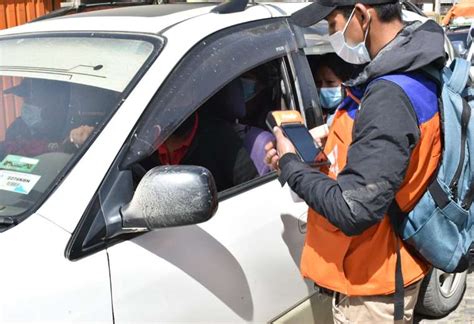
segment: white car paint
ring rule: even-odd
[[[314,290],[312,285],[304,281],[299,272],[300,251],[304,241],[304,227],[307,208],[305,204],[294,204],[287,190],[282,190],[277,181],[273,181],[220,203],[218,212],[212,219],[201,225],[154,231],[109,249],[111,263],[114,298],[115,318],[117,322],[131,322],[146,313],[145,321],[173,322],[220,322],[265,322],[307,298]]]
[[[106,251],[103,251],[77,262],[71,262],[64,257],[64,249],[70,238],[69,233],[44,218],[38,214],[34,214],[19,225],[1,234],[0,239],[2,262],[0,269],[1,282],[0,305],[0,322],[4,323],[11,322],[85,322],[89,321],[102,322],[112,322],[112,308],[110,294],[109,272]],[[67,213],[67,209],[63,209],[63,213]]]
[[[40,21],[22,25],[2,31],[0,35],[9,35],[21,33],[28,33],[49,32],[56,31],[60,32],[67,31],[102,31],[125,32],[152,33],[156,33],[168,27],[181,21],[195,17],[202,14],[207,14],[214,7],[210,6],[180,12],[164,16],[156,17],[134,17],[126,16],[102,17],[91,17],[80,15],[76,15],[67,17]]]

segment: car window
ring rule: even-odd
[[[219,192],[226,191],[271,173],[270,167],[264,163],[264,145],[275,139],[266,124],[266,116],[271,111],[288,109],[286,97],[292,90],[284,87],[281,68],[283,59],[276,59],[245,72],[229,82],[195,111],[149,156],[138,163],[147,171],[158,165],[172,164],[200,165],[207,168],[213,175]]]
[[[260,64],[285,55],[289,52],[296,50],[297,46],[286,20],[275,19],[270,22],[266,21],[255,22],[230,28],[214,34],[198,43],[182,60],[165,82],[152,100],[146,112],[142,117],[132,138],[132,143],[121,167],[126,168],[153,152],[174,130],[202,104],[221,88],[242,73]]]
[[[219,191],[227,190],[269,173],[269,169],[263,165],[263,145],[259,144],[260,149],[255,149],[255,141],[272,140],[265,124],[266,113],[272,110],[293,108],[295,101],[291,96],[291,89],[287,90],[282,75],[283,58],[287,53],[297,50],[293,35],[287,23],[283,20],[275,20],[271,22],[258,22],[226,30],[219,35],[214,35],[198,44],[192,52],[187,55],[161,88],[143,116],[132,139],[132,144],[122,166],[141,170],[142,175],[151,167],[162,164],[192,164],[204,166],[211,170],[217,182]]]
[[[156,38],[151,39],[138,37],[85,33],[81,34],[40,35],[0,39],[0,208],[0,224],[7,226],[18,223],[31,208],[37,205],[53,187],[57,183],[56,179],[67,172],[76,158],[84,152],[125,97],[138,73],[146,63],[161,46],[161,42]]]

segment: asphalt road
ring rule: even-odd
[[[463,299],[456,309],[452,313],[445,317],[441,319],[427,319],[419,318],[415,319],[415,323],[428,324],[444,324],[461,323],[474,324],[474,273],[469,273],[467,280],[467,287]]]

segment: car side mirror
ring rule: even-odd
[[[215,213],[218,206],[216,186],[212,175],[209,170],[198,166],[183,166],[160,166],[149,170],[139,183],[131,201],[121,208],[122,228],[124,232],[153,230],[161,228],[197,224],[209,220]]]

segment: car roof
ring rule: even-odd
[[[125,7],[81,13],[37,21],[1,31],[0,36],[24,33],[51,32],[80,31],[127,32],[150,33],[157,34],[180,23],[206,14],[210,24],[222,24],[222,28],[228,27],[234,20],[236,24],[244,22],[281,16],[286,16],[310,3],[282,3],[260,4],[248,6],[246,11],[228,14],[222,14],[210,13],[217,3],[185,3],[179,4],[146,5],[129,7]]]
[[[205,7],[215,6],[216,3],[209,2],[207,3],[186,3],[174,4],[152,5],[145,5],[130,7],[110,8],[106,10],[102,10],[79,13],[74,16],[77,17],[159,17],[181,12],[195,9]],[[65,17],[60,17],[60,19]]]

